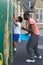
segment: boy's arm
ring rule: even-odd
[[[13,18],[13,23],[17,26],[18,26],[17,21],[17,20]]]

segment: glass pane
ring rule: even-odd
[[[36,14],[36,19],[39,19],[38,14]]]
[[[40,10],[40,21],[42,21],[42,10]]]
[[[40,10],[40,23],[43,23],[43,10]]]
[[[37,14],[40,12],[37,10],[34,12]]]
[[[39,11],[37,10],[35,11],[36,17],[36,19],[39,19]]]

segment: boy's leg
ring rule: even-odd
[[[20,34],[13,34],[13,39],[14,51],[16,51],[16,46],[17,48],[16,44],[18,43],[19,35]]]
[[[13,45],[14,49],[15,52],[16,50],[16,46],[17,48],[16,43],[17,42],[13,42],[14,47]]]

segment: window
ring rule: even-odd
[[[36,17],[36,23],[39,23],[39,11],[37,10],[35,11]]]
[[[36,19],[36,23],[43,23],[43,9],[38,9],[35,11]]]
[[[43,10],[40,10],[40,23],[43,23]]]

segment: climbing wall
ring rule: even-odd
[[[4,58],[3,40],[4,41],[4,29],[5,29],[6,20],[7,20],[7,1],[6,0],[0,0],[0,57],[2,58],[0,60],[1,62],[0,62],[0,65],[3,63],[3,65],[6,65],[4,64],[4,59],[3,58]],[[6,5],[6,6],[5,5]],[[2,60],[3,59],[3,60]]]
[[[13,13],[15,12],[16,8],[15,4],[14,6],[15,1],[13,4],[12,0],[0,0],[0,65],[10,65],[11,62],[13,58],[13,43],[12,45],[13,41],[13,33],[12,35],[13,29],[13,20],[12,22]]]

